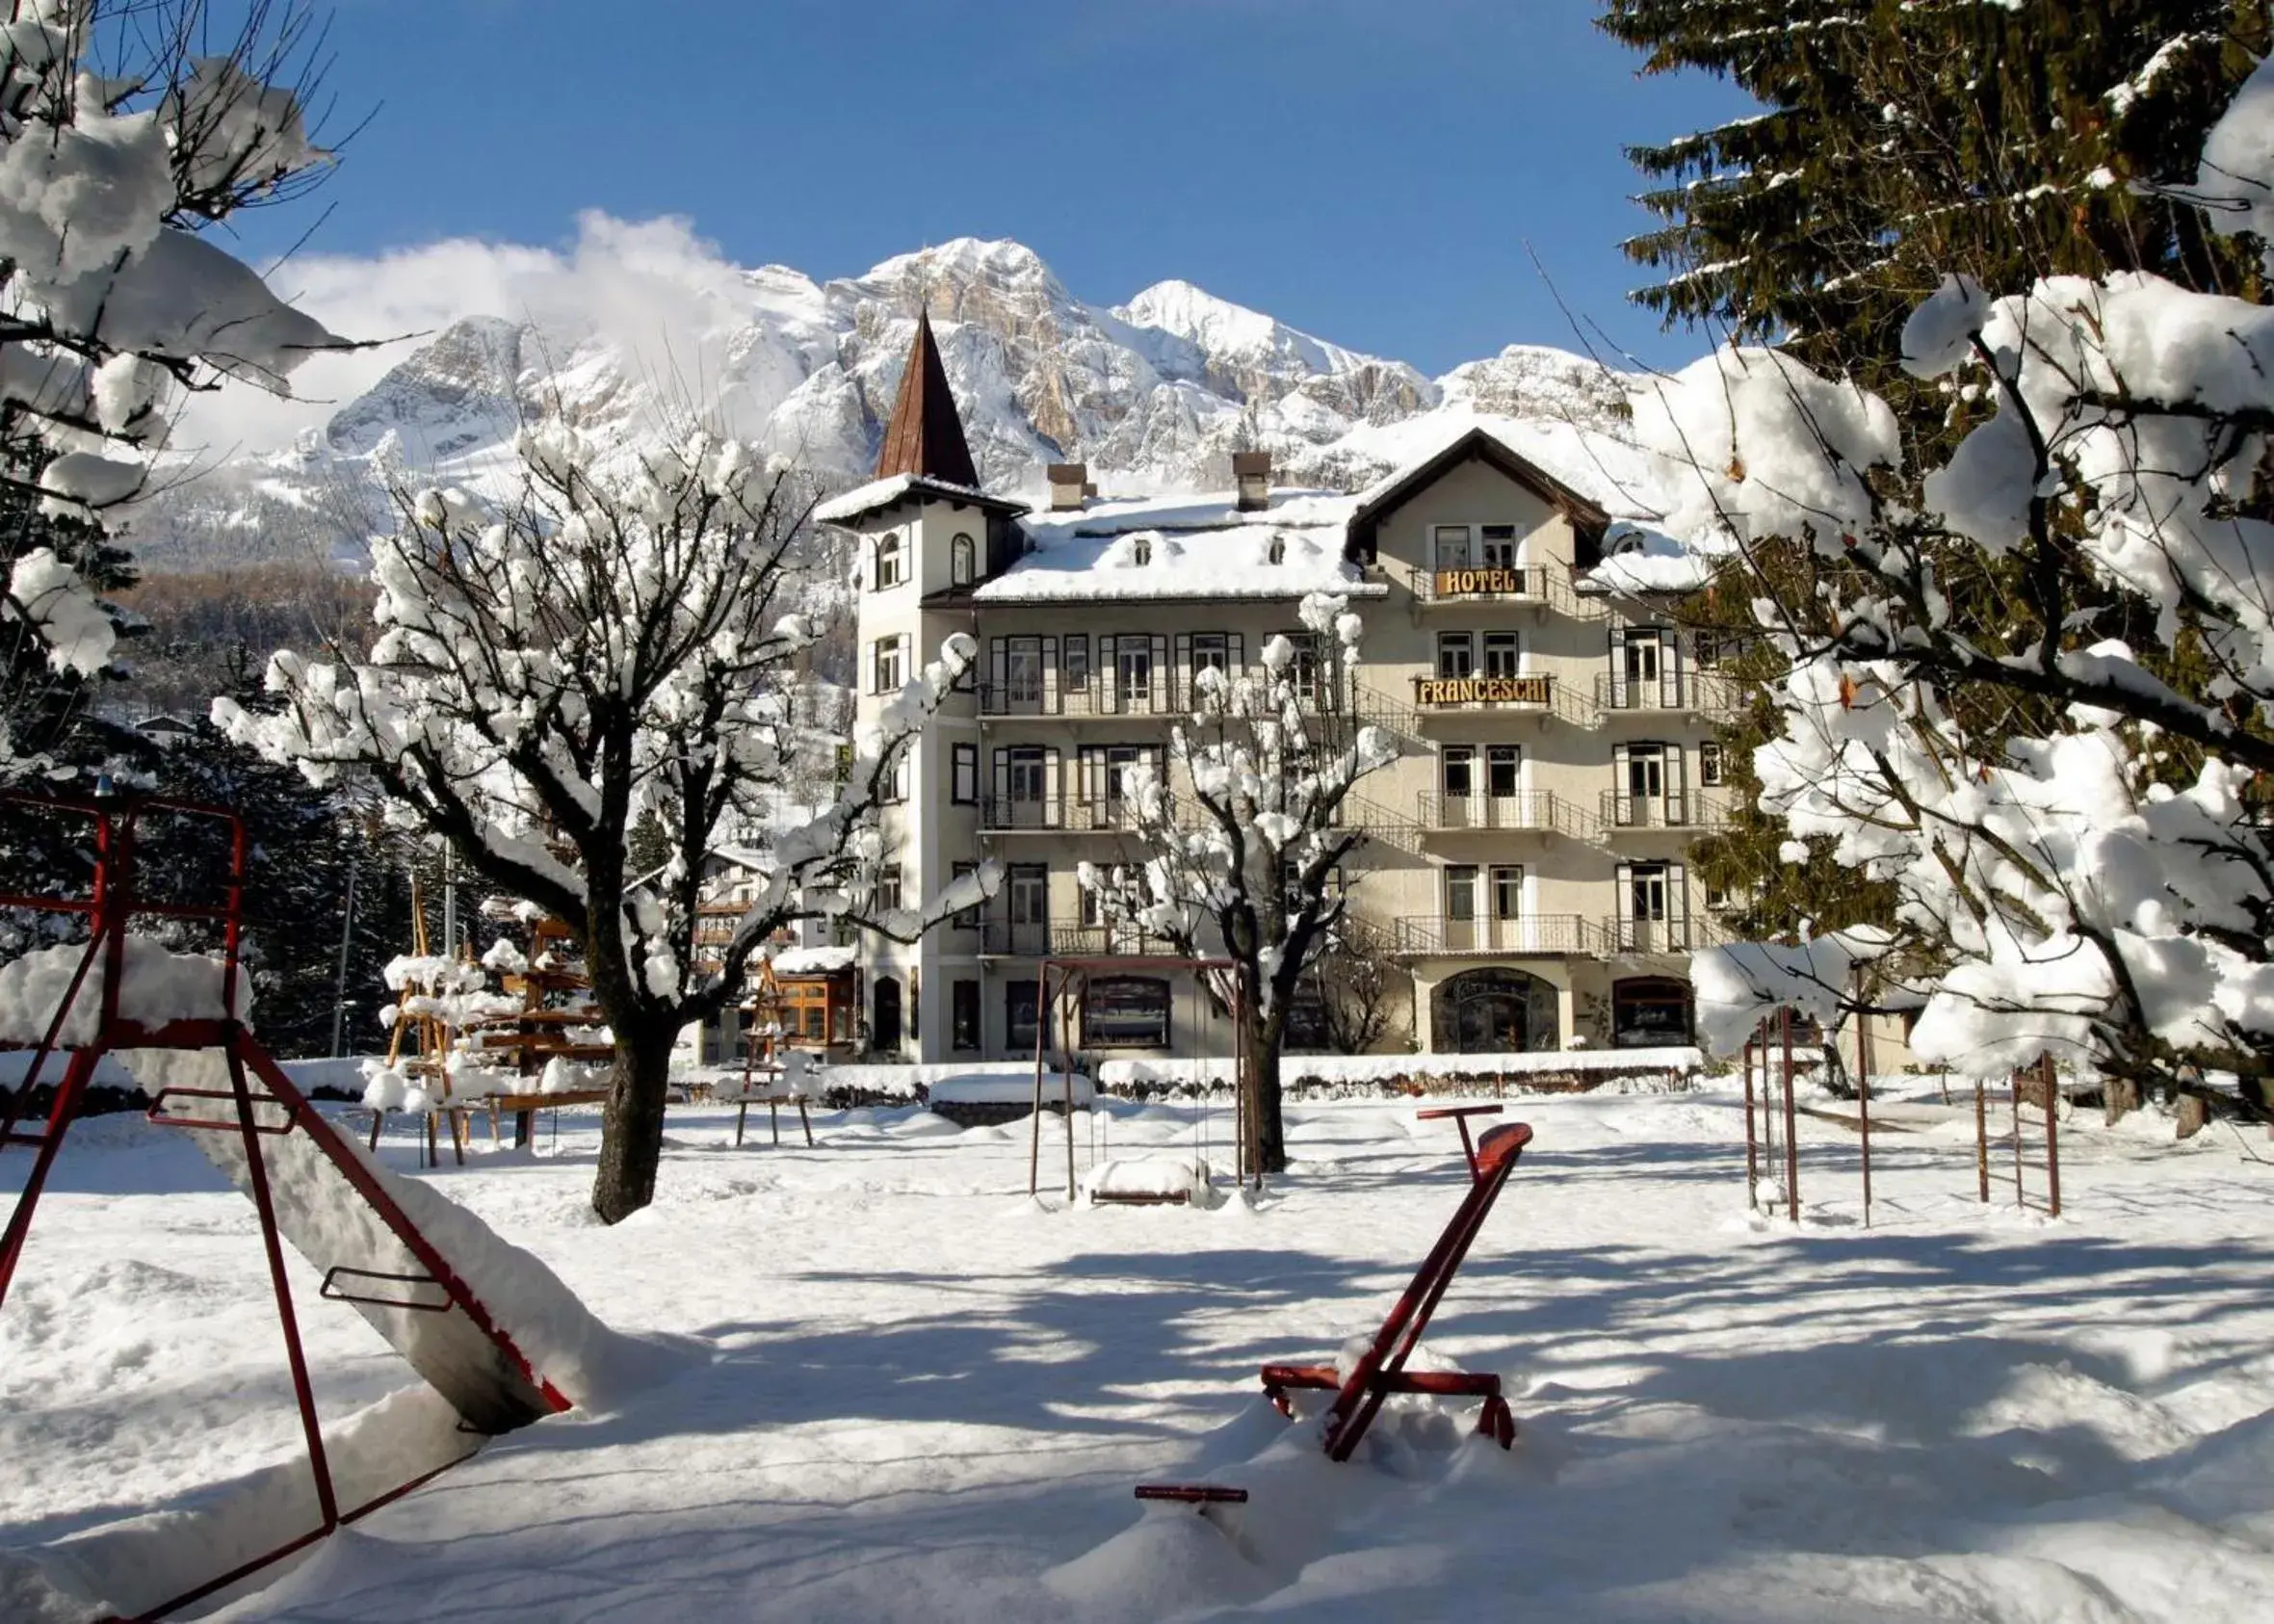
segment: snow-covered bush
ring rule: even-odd
[[[290,373],[312,353],[343,342],[278,300],[248,266],[198,234],[203,227],[305,181],[327,157],[310,142],[295,74],[306,18],[292,6],[251,5],[237,34],[218,40],[199,0],[17,0],[0,36],[0,487],[42,513],[118,526],[148,484],[176,393],[231,377],[283,394]],[[38,673],[13,642],[28,638],[53,671],[92,675],[111,658],[116,625],[74,562],[47,544],[0,551],[0,672]],[[12,739],[13,695],[0,693],[0,774],[25,767]]]
[[[1776,690],[1784,729],[1755,754],[1764,806],[1847,865],[1896,884],[1907,939],[1893,957],[1923,971],[1927,997],[1911,1042],[1923,1059],[1992,1073],[2046,1053],[2139,1078],[2185,1055],[2262,1077],[2274,1053],[2274,842],[2264,787],[2274,765],[2274,522],[2266,458],[2274,416],[2274,306],[2132,274],[2055,276],[2001,291],[1952,275],[1916,310],[1901,337],[1904,370],[1946,390],[1950,417],[1931,445],[1904,446],[1883,402],[1766,349],[1726,349],[1678,375],[1637,407],[1637,432],[1684,475],[1675,525],[1733,546],[1759,622],[1790,663]],[[2210,136],[2194,190],[2211,231],[2267,233],[2274,174],[2274,67],[2261,65]],[[1723,956],[1700,981],[1744,976],[1742,956]]]
[[[799,700],[810,623],[795,611],[807,507],[800,481],[738,444],[696,431],[637,443],[599,438],[555,420],[523,431],[514,494],[489,502],[457,488],[400,491],[398,532],[374,545],[379,638],[368,662],[342,665],[277,653],[268,678],[280,706],[267,717],[217,700],[216,721],[274,759],[296,760],[315,781],[364,771],[416,822],[444,835],[485,878],[566,923],[576,935],[618,1055],[594,1204],[612,1221],[648,1201],[660,1154],[667,1063],[676,1035],[740,996],[749,956],[794,920],[849,916],[904,938],[984,898],[994,875],[985,869],[924,909],[871,907],[880,851],[872,817],[893,759],[973,655],[969,639],[954,638],[849,746],[846,782],[821,809],[797,767],[817,754]],[[714,851],[768,828],[761,879],[721,939],[696,943],[706,869]]]
[[[1274,1172],[1285,1166],[1278,1069],[1290,1008],[1304,976],[1332,946],[1348,906],[1339,866],[1365,839],[1362,828],[1345,825],[1339,811],[1355,784],[1397,755],[1390,737],[1349,711],[1363,622],[1343,597],[1313,593],[1299,607],[1306,646],[1275,635],[1262,648],[1260,668],[1247,672],[1201,671],[1195,679],[1196,709],[1172,730],[1163,773],[1137,768],[1128,782],[1134,837],[1146,850],[1143,862],[1107,870],[1084,863],[1077,874],[1110,933],[1159,937],[1189,956],[1222,956],[1232,963],[1223,1001],[1249,1012],[1248,1058],[1256,1083],[1264,1166]]]

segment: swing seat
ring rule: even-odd
[[[1291,1390],[1335,1391],[1324,1433],[1324,1451],[1335,1461],[1348,1460],[1389,1395],[1400,1394],[1484,1399],[1477,1431],[1511,1448],[1517,1428],[1496,1375],[1456,1372],[1415,1372],[1404,1369],[1436,1309],[1533,1133],[1529,1124],[1511,1123],[1491,1129],[1470,1144],[1466,1116],[1497,1113],[1498,1107],[1465,1107],[1421,1113],[1426,1119],[1451,1115],[1459,1123],[1472,1169],[1470,1188],[1443,1233],[1386,1319],[1369,1349],[1346,1374],[1332,1365],[1266,1365],[1260,1370],[1264,1393],[1281,1413],[1292,1418]]]

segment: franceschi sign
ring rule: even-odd
[[[1452,678],[1415,678],[1416,704],[1426,706],[1450,706],[1492,704],[1549,705],[1552,701],[1552,677],[1545,675],[1476,676]]]
[[[1437,570],[1434,577],[1434,596],[1441,597],[1503,595],[1524,595],[1527,591],[1525,570],[1503,566],[1499,568],[1461,568]]]

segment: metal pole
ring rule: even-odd
[[[346,886],[346,908],[341,936],[336,982],[334,1017],[330,1054],[334,1058],[341,1058],[343,1052],[347,1002],[346,993],[355,902],[357,867],[351,854]]]
[[[1036,969],[1036,1031],[1033,1083],[1032,1096],[1030,1164],[1030,1197],[1038,1197],[1038,1175],[1040,1116],[1043,1106],[1043,1056],[1047,1020],[1044,1011],[1048,965],[1047,959]]]
[[[1758,1210],[1758,1152],[1755,1129],[1753,1067],[1756,1043],[1748,1039],[1742,1052],[1743,1097],[1745,1123],[1745,1155],[1746,1188],[1749,1210]]]
[[[1060,1033],[1060,1056],[1063,1106],[1067,1200],[1071,1205],[1077,1197],[1075,1163],[1075,1139],[1072,1118],[1073,1113],[1071,1022],[1071,1000],[1064,997],[1064,989],[1061,983]],[[1082,977],[1083,989],[1086,993],[1087,974],[1085,970]]]
[[[457,956],[457,927],[455,866],[455,847],[446,842],[444,851],[444,918],[442,956],[446,962],[455,963]]]
[[[1799,1190],[1792,1046],[1792,1014],[1788,1005],[1781,1011],[1784,1087],[1788,1217],[1797,1224],[1801,1210]]]
[[[1869,1113],[1872,1055],[1869,1013],[1863,1009],[1863,976],[1860,966],[1856,973],[1857,1013],[1858,1083],[1861,1139],[1864,1224],[1870,1227],[1872,1203],[1870,1120]]]
[[[1990,1168],[1986,1121],[1986,1097],[1984,1081],[1977,1076],[1974,1081],[1974,1114],[1975,1118],[1979,1200],[1986,1205],[1991,1200]]]
[[[2057,1218],[2061,1212],[2055,1096],[2055,1069],[2051,1054],[2040,1057],[2045,1094],[2044,1101],[2049,1184],[2049,1203],[2051,1215]]]
[[[2022,1158],[2022,1123],[2020,1108],[2021,1072],[2015,1071],[2009,1077],[2009,1102],[2011,1110],[2011,1139],[2013,1157],[2014,1181],[2018,1206],[2026,1208]]]

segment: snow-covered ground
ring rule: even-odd
[[[1509,1456],[1426,1416],[1387,1417],[1362,1460],[1332,1467],[1255,1396],[1259,1362],[1321,1358],[1378,1320],[1456,1203],[1464,1174],[1451,1124],[1415,1122],[1413,1102],[1298,1106],[1295,1171],[1254,1206],[1041,1209],[1028,1200],[1025,1125],[963,1131],[915,1109],[816,1113],[818,1142],[731,1148],[732,1109],[675,1110],[658,1204],[613,1230],[586,1215],[597,1119],[565,1112],[557,1138],[424,1176],[544,1259],[619,1329],[681,1342],[672,1376],[605,1414],[573,1413],[492,1443],[474,1460],[362,1523],[227,1617],[274,1620],[1106,1619],[1249,1611],[1328,1618],[2239,1620],[2274,1617],[2274,1165],[2225,1124],[2176,1149],[2165,1122],[2068,1126],[2063,1221],[1974,1202],[1971,1115],[1921,1105],[1878,1143],[1876,1226],[1860,1227],[1853,1137],[1813,1120],[1804,1130],[1804,1230],[1746,1220],[1738,1117],[1727,1095],[1594,1095],[1509,1102],[1538,1133],[1436,1320],[1435,1352],[1507,1376],[1523,1434]],[[0,1546],[40,1543],[291,1454],[295,1424],[248,1207],[188,1144],[128,1117],[76,1130],[0,1329]],[[306,1269],[305,1325],[327,1412],[337,1417],[402,1385],[408,1375],[353,1313],[316,1302]],[[1111,1107],[1108,1155],[1182,1155],[1196,1147],[1191,1108]],[[1137,1507],[1137,1480],[1204,1477],[1252,1490],[1223,1534],[1188,1510]],[[389,1166],[412,1168],[407,1131],[385,1141]],[[0,1157],[0,1190],[13,1190],[29,1158]],[[1060,1141],[1046,1137],[1045,1179],[1064,1174]]]

